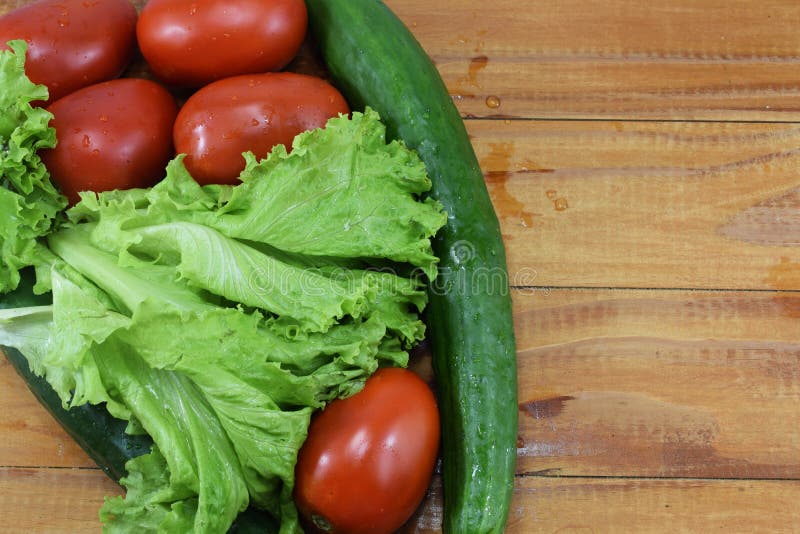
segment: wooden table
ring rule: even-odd
[[[464,117],[500,218],[508,250],[519,352],[520,433],[517,488],[507,532],[787,532],[800,530],[800,249],[800,4],[795,0],[549,1],[389,0],[389,4],[417,36],[436,63]],[[101,498],[120,491],[48,417],[5,361],[0,359],[0,518],[5,532],[97,532]],[[409,531],[437,531],[439,508],[428,504]],[[5,10],[20,2],[1,0]]]

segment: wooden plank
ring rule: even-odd
[[[800,293],[531,289],[514,291],[515,321],[519,349],[520,431],[518,473],[547,472],[565,475],[722,477],[727,478],[800,478],[800,342],[796,323],[800,315]],[[0,407],[0,429],[6,438],[0,447],[0,466],[88,466],[89,461],[38,405],[5,360],[0,367]]]
[[[565,478],[527,476],[517,478],[514,498],[506,530],[508,534],[525,534],[534,532],[573,533],[718,532],[796,532],[800,527],[800,512],[795,504],[800,495],[800,485],[793,481],[733,481],[729,480]],[[414,523],[400,532],[406,534],[431,534],[441,531],[441,484],[437,479],[432,488],[432,496],[418,512]]]
[[[95,465],[83,451],[61,428],[56,422],[38,403],[23,381],[16,373],[11,365],[0,351],[0,420],[0,467],[10,466],[21,467],[45,465],[55,467],[91,467]]]
[[[625,290],[543,290],[514,293],[519,356],[520,434],[518,472],[564,475],[750,478],[800,478],[800,342],[797,323],[800,313],[800,294],[772,292],[629,291]]]
[[[0,514],[5,532],[34,533],[57,533],[68,532],[72,534],[97,533],[101,531],[98,512],[105,496],[120,495],[120,488],[97,469],[53,469],[11,468],[2,467],[0,471]]]
[[[800,142],[800,127],[790,124],[765,124],[557,121],[492,121],[467,121],[507,243],[511,281],[515,285],[753,289],[800,289]]]
[[[506,532],[510,534],[538,532],[663,532],[666,527],[671,532],[707,532],[717,530],[757,532],[789,532],[800,528],[800,513],[794,504],[800,497],[800,485],[793,481],[770,481],[690,480],[558,478],[529,476],[518,478],[510,517]],[[119,495],[119,488],[97,470],[0,468],[0,515],[6,525],[13,526],[12,531],[35,534],[55,532],[88,533],[101,532],[97,512],[105,496]],[[440,533],[441,515],[441,482],[436,478],[427,501],[403,533]]]
[[[574,0],[559,1],[527,0],[523,3],[504,0],[477,4],[451,0],[432,3],[422,0],[388,0],[388,4],[407,22],[436,62],[455,101],[465,116],[487,116],[557,118],[638,118],[752,120],[798,120],[800,116],[800,42],[796,39],[796,28],[800,20],[800,4],[791,0],[769,0],[754,7],[751,1],[714,1],[675,0],[650,2]]]

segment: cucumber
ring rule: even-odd
[[[434,64],[404,24],[379,0],[306,0],[311,28],[332,78],[354,108],[373,107],[387,125],[387,134],[419,152],[433,182],[432,196],[443,203],[450,219],[433,243],[441,262],[439,276],[431,285],[427,317],[443,425],[444,531],[465,534],[502,531],[507,519],[514,483],[518,419],[516,353],[504,247],[496,215],[486,188],[483,175],[463,123]]]

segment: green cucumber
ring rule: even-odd
[[[517,433],[517,408],[516,353],[504,247],[497,218],[487,191],[483,175],[463,123],[433,62],[405,25],[379,0],[307,0],[311,28],[333,79],[354,108],[372,107],[380,113],[390,137],[400,139],[418,152],[425,163],[433,183],[432,196],[442,202],[449,215],[448,223],[433,242],[441,261],[439,277],[431,285],[427,315],[443,425],[444,531],[459,534],[502,532],[507,518],[514,485]]]

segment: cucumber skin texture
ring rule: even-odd
[[[434,249],[441,260],[439,277],[431,285],[427,317],[443,427],[444,531],[459,534],[502,532],[508,516],[514,482],[518,420],[516,352],[504,246],[498,220],[486,188],[484,178],[462,120],[433,62],[401,20],[379,0],[307,0],[310,26],[331,76],[355,110],[368,105],[380,113],[390,138],[400,139],[409,147],[417,151],[425,163],[433,185],[431,195],[442,203],[450,219],[434,240]]]

